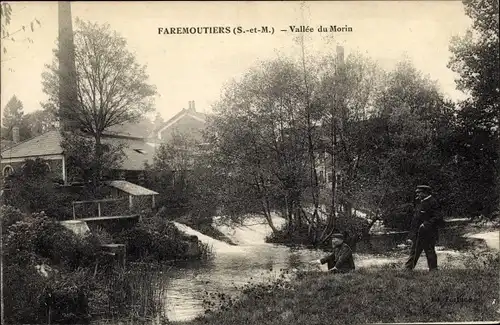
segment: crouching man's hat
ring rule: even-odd
[[[339,239],[343,240],[344,239],[344,235],[341,233],[336,233],[332,234],[332,239]]]
[[[427,185],[418,185],[416,188],[417,191],[422,191],[429,192],[431,189],[431,187]]]

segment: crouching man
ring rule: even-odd
[[[328,269],[331,272],[338,273],[336,272],[345,273],[351,271],[355,269],[355,267],[352,250],[344,241],[344,237],[341,233],[337,233],[332,235],[332,243],[333,251],[330,255],[323,258],[314,262],[321,264],[327,263]]]

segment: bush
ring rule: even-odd
[[[46,280],[38,274],[33,266],[28,267],[21,265],[9,263],[4,263],[3,283],[5,323],[10,324],[34,324],[47,323],[47,314],[43,305],[40,301],[46,285]]]
[[[12,206],[5,205],[0,207],[0,216],[2,224],[2,235],[7,233],[7,228],[19,221],[20,221],[26,217],[27,216],[18,209]]]
[[[127,247],[127,256],[133,260],[154,260],[158,261],[179,260],[183,260],[188,259],[188,243],[190,236],[185,235],[177,229],[173,223],[160,216],[162,215],[157,215],[147,219],[143,219],[136,227],[122,231],[117,236],[117,241],[125,243]],[[209,256],[209,249],[199,242],[197,244],[203,258]]]
[[[76,235],[71,231],[56,222],[47,222],[42,232],[37,237],[35,244],[35,252],[43,257],[49,258],[53,264],[67,266],[71,269],[92,265],[96,261],[97,253],[99,249],[97,240],[93,237],[81,238]]]
[[[297,227],[291,231],[286,226],[280,231],[273,233],[266,237],[266,242],[300,245],[312,245],[326,248],[330,248],[331,245],[329,240],[326,240],[321,243],[315,241],[314,234],[310,233],[309,228],[306,224],[301,227]],[[355,247],[356,243],[368,233],[369,227],[368,229],[369,223],[364,219],[354,216],[348,217],[340,214],[335,221],[335,232],[340,232],[345,234],[345,242],[353,248]],[[326,225],[322,225],[319,229],[323,229]],[[319,232],[316,238],[319,238],[320,234]]]
[[[89,323],[91,316],[88,301],[88,297],[92,288],[89,273],[81,269],[71,273],[60,273],[50,280],[43,293],[42,299],[43,303],[50,312],[50,322],[58,324],[83,324]]]
[[[57,222],[49,218],[44,213],[34,214],[10,226],[7,230],[6,239],[4,245],[4,251],[6,259],[10,264],[25,265],[33,265],[48,261],[52,264],[65,266],[72,269],[91,264],[95,261],[97,248],[96,243],[91,237],[87,238],[80,238],[72,232],[61,225]]]

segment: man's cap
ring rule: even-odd
[[[431,187],[427,185],[418,185],[416,188],[417,191],[430,191],[431,189]]]
[[[344,239],[344,235],[341,233],[336,233],[332,234],[332,239],[342,239],[342,240]]]

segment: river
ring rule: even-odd
[[[203,300],[211,293],[218,293],[222,292],[231,295],[237,295],[239,291],[238,287],[251,283],[263,282],[278,278],[283,270],[313,270],[319,268],[308,263],[327,255],[324,251],[301,248],[291,248],[285,246],[265,243],[265,237],[271,230],[263,219],[256,218],[246,221],[246,225],[234,227],[220,225],[216,227],[238,245],[231,245],[204,235],[182,224],[175,224],[179,229],[191,235],[196,235],[201,241],[210,244],[216,256],[209,262],[177,266],[164,273],[165,280],[168,284],[164,298],[165,304],[165,313],[170,321],[183,321],[191,319],[206,312]],[[368,241],[358,243],[355,258],[356,267],[361,268],[373,265],[398,261],[402,262],[404,258],[405,248],[397,245],[404,241],[405,234],[395,233],[388,235],[374,236]],[[452,256],[459,254],[457,249],[463,248],[466,243],[465,239],[453,231],[449,232],[444,231],[441,242],[445,244],[437,248],[438,256]],[[423,255],[416,268],[426,268],[425,259]],[[275,217],[273,222],[279,227],[283,222],[283,218]]]

